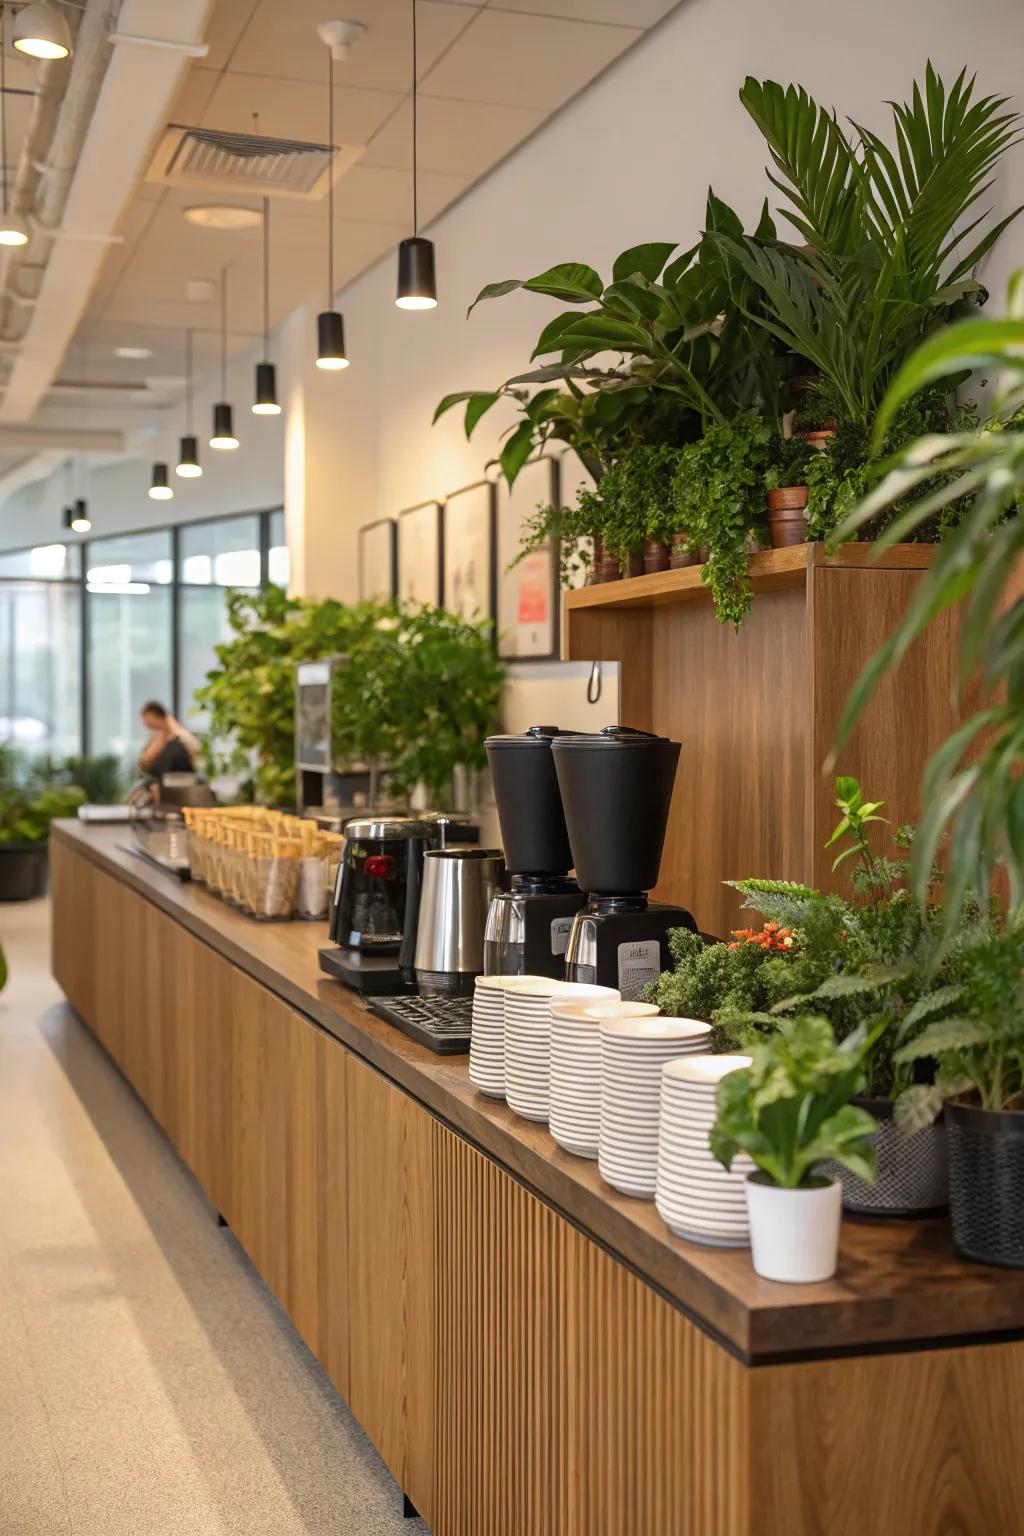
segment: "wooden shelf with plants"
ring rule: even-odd
[[[896,546],[875,564],[870,543],[849,545],[831,556],[817,543],[764,552],[749,558],[754,606],[739,630],[719,621],[697,566],[578,589],[565,595],[563,655],[568,660],[606,660],[620,663],[621,723],[669,735],[683,744],[657,898],[690,906],[703,930],[722,936],[742,924],[738,894],[722,884],[728,879],[769,876],[845,891],[845,875],[834,876],[824,844],[835,821],[833,779],[824,767],[845,700],[860,671],[899,620],[934,551],[927,545]],[[897,669],[882,680],[840,760],[839,768],[885,798],[893,826],[917,819],[921,768],[957,722],[950,699],[957,663],[957,623],[949,614],[937,621]]]

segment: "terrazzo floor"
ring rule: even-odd
[[[66,1004],[49,974],[47,903],[0,906],[0,932],[12,976],[0,999],[0,1536],[301,1536],[376,1536],[423,1533],[422,1522],[403,1519],[400,1494],[381,1461],[228,1232],[217,1228],[211,1209],[147,1113]]]

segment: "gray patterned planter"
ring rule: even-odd
[[[1024,1268],[1024,1111],[989,1111],[968,1104],[952,1102],[945,1106],[949,1137],[950,1201],[955,1251],[969,1259],[1003,1267]]]
[[[840,1165],[830,1162],[821,1164],[821,1171],[839,1180],[843,1188],[843,1209],[853,1214],[899,1218],[920,1218],[943,1211],[949,1202],[949,1181],[945,1127],[941,1120],[907,1138],[894,1123],[892,1100],[860,1097],[853,1102],[872,1113],[879,1125],[875,1139],[877,1174],[874,1184],[868,1184]]]

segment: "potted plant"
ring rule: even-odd
[[[37,770],[24,763],[10,745],[0,743],[0,901],[24,900],[42,896],[46,891],[49,826],[54,819],[73,815],[85,800],[85,793],[77,786],[47,783]]]
[[[807,471],[816,450],[800,437],[776,437],[771,444],[764,482],[766,491],[769,530],[772,547],[777,548],[803,543],[806,537],[808,493]]]
[[[678,525],[686,528],[691,546],[707,546],[708,556],[702,570],[702,580],[711,590],[718,619],[739,626],[751,607],[752,595],[747,564],[751,536],[757,539],[764,520],[763,484],[773,431],[763,417],[747,411],[729,421],[710,427],[701,438],[680,449],[673,485],[673,492]]]
[[[784,1022],[773,1035],[751,1037],[745,1045],[752,1065],[728,1074],[717,1087],[717,1118],[709,1140],[712,1152],[728,1171],[737,1152],[745,1151],[759,1170],[747,1178],[746,1189],[754,1270],[765,1279],[791,1283],[809,1283],[829,1279],[836,1271],[842,1204],[841,1184],[816,1170],[826,1159],[843,1164],[865,1179],[873,1178],[875,1121],[850,1101],[864,1083],[864,1064],[874,1039],[860,1032],[837,1044],[830,1021],[820,1016],[800,1015]]]

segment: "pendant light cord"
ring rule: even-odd
[[[416,0],[412,0],[412,148],[413,170],[413,231],[414,237],[418,236],[418,186],[417,117],[417,5]]]
[[[334,62],[333,51],[328,47],[329,116],[328,211],[328,285],[327,310],[332,311],[334,304],[334,167],[333,162],[335,150],[334,140],[335,134],[334,111]]]
[[[263,290],[263,362],[269,362],[269,335],[270,233],[270,200],[266,195],[263,199],[263,272],[264,279]]]
[[[226,400],[227,392],[226,384],[227,366],[227,265],[222,269],[221,278],[221,394],[222,400]]]
[[[0,155],[3,161],[3,212],[6,217],[8,211],[8,175],[6,121],[6,79],[5,68],[7,4],[3,4],[0,8],[0,63]]]
[[[185,417],[186,435],[193,435],[192,403],[193,381],[193,330],[189,327],[186,331],[186,379],[185,402]]]

